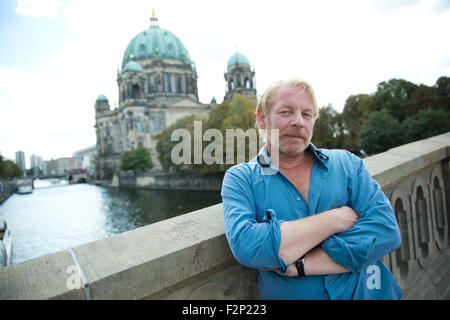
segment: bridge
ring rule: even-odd
[[[257,299],[259,295],[256,280],[256,271],[239,265],[230,251],[223,229],[222,206],[219,204],[116,235],[0,269],[0,299],[253,299]],[[383,257],[383,262],[392,272],[403,291],[403,299],[450,299],[450,250],[449,246],[450,168],[450,132],[430,138],[400,146],[364,159],[364,163],[373,177],[377,180],[392,203],[401,231],[402,243],[399,249]]]

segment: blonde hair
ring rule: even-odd
[[[263,114],[267,114],[273,105],[277,98],[279,89],[286,87],[295,87],[300,89],[305,90],[310,93],[312,100],[313,104],[313,108],[314,118],[316,118],[318,114],[318,108],[314,92],[312,86],[306,81],[302,79],[298,78],[291,78],[293,79],[275,81],[276,82],[269,86],[259,99],[256,108],[256,114],[260,109]]]

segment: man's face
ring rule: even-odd
[[[268,147],[271,147],[270,134],[270,129],[279,129],[279,151],[280,157],[295,157],[301,154],[307,147],[312,137],[313,128],[315,121],[313,109],[313,102],[311,96],[308,91],[293,87],[283,87],[278,90],[277,98],[272,106],[266,115],[259,111],[258,114],[258,123],[261,129],[267,129],[267,137]]]

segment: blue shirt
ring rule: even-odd
[[[346,205],[350,207],[360,216],[353,227],[342,233],[332,235],[320,244],[323,250],[338,263],[352,272],[330,275],[308,276],[304,278],[283,276],[271,271],[258,270],[258,283],[261,299],[400,299],[401,291],[393,276],[380,259],[400,246],[401,238],[397,222],[389,201],[376,181],[372,179],[361,159],[345,150],[317,149],[311,142],[308,147],[314,156],[314,164],[312,168],[308,196],[308,206],[301,194],[289,179],[271,163],[267,153],[267,146],[263,147],[255,158],[246,163],[235,165],[226,172],[223,182],[222,191],[225,233],[234,256],[241,264],[251,268],[262,269],[277,268],[284,274],[288,266],[278,255],[281,239],[280,224],[284,221],[291,221]]]

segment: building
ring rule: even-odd
[[[35,176],[35,177],[40,175],[43,174],[44,170],[44,162],[42,158],[42,157],[33,154],[33,155],[30,156],[30,168],[33,169],[33,176]]]
[[[120,170],[121,156],[124,152],[131,150],[139,146],[143,146],[149,150],[156,170],[161,167],[157,156],[155,135],[182,117],[194,114],[207,115],[211,107],[216,104],[214,97],[209,104],[201,103],[198,98],[197,77],[196,65],[190,58],[187,50],[179,38],[169,31],[159,27],[159,21],[153,13],[150,22],[150,27],[136,35],[129,43],[124,53],[121,69],[117,71],[117,79],[119,94],[118,108],[111,110],[108,98],[100,94],[95,101],[97,169],[97,177],[101,179],[107,179]],[[228,67],[225,77],[228,87],[225,99],[231,99],[234,93],[239,93],[248,95],[256,94],[254,72],[250,67],[248,59],[240,53],[236,53],[228,60]]]
[[[77,151],[73,153],[73,157],[77,159],[77,168],[82,168],[87,169],[89,174],[94,174],[95,170],[95,160],[97,152],[96,145],[94,145],[87,148]]]
[[[44,165],[45,169],[44,175],[48,177],[61,177],[66,176],[67,170],[74,169],[78,168],[78,163],[77,158],[73,157],[70,158],[64,158],[54,159],[47,161],[44,162],[45,166]]]
[[[236,52],[236,53],[232,55],[228,61],[227,66],[227,71],[224,75],[227,86],[226,85],[227,90],[224,99],[227,100],[232,100],[234,94],[236,93],[250,97],[256,96],[256,88],[255,71],[251,69],[250,64],[247,58],[240,52]]]
[[[17,151],[15,154],[15,161],[18,166],[23,170],[25,176],[26,169],[25,158],[25,153],[22,151]]]

